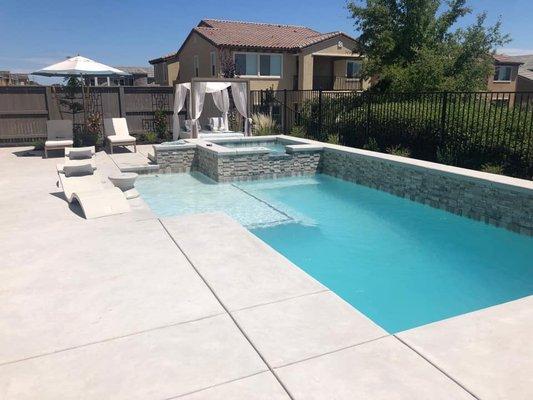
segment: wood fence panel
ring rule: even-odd
[[[73,115],[68,106],[64,101],[65,97],[64,89],[60,87],[30,86],[15,86],[13,87],[0,87],[0,143],[26,143],[46,138],[46,120],[51,119],[73,119]],[[168,129],[172,132],[173,87],[123,87],[123,98],[121,99],[119,87],[91,87],[85,101],[88,112],[100,112],[103,118],[121,117],[121,100],[124,109],[122,111],[127,120],[130,132],[135,135],[154,130],[154,111],[163,110],[167,115]],[[80,125],[84,123],[83,111],[74,115],[74,124]],[[74,101],[84,103],[80,90],[76,95]]]

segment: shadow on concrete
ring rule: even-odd
[[[79,217],[85,220],[85,216],[81,207],[77,202],[68,203],[68,202],[63,192],[53,192],[55,193],[50,193],[51,195],[64,201],[68,206],[71,211]]]

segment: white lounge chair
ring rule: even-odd
[[[73,124],[71,120],[46,120],[47,130],[47,138],[44,149],[45,158],[47,158],[49,150],[62,149],[73,146]]]
[[[119,188],[115,187],[108,188],[103,185],[105,181],[97,172],[93,171],[92,166],[89,162],[84,165],[68,166],[63,166],[61,173],[58,165],[58,175],[66,200],[70,203],[77,201],[80,205],[87,219],[91,219],[118,214],[125,213],[130,211],[130,206],[123,193]]]
[[[57,165],[57,172],[63,172],[64,165],[72,166],[75,165],[81,165],[90,163],[95,171],[97,169],[95,159],[95,146],[88,146],[90,147],[65,148],[65,154],[64,163]]]
[[[104,128],[106,136],[110,146],[110,151],[113,155],[113,146],[123,146],[134,145],[134,150],[136,153],[136,138],[130,135],[128,130],[127,123],[125,118],[111,118],[107,119],[104,119]]]

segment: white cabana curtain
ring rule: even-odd
[[[222,130],[229,130],[228,115],[229,110],[230,106],[230,102],[227,88],[223,89],[223,90],[212,93],[214,103],[217,108],[221,111],[223,120],[223,125]]]
[[[249,130],[249,119],[247,103],[247,90],[245,82],[196,82],[192,85],[189,83],[178,84],[175,89],[173,115],[173,140],[179,139],[180,132],[179,113],[183,108],[187,95],[192,89],[194,92],[194,104],[189,103],[189,117],[193,120],[191,121],[192,137],[198,137],[198,121],[203,110],[205,97],[206,92],[212,94],[215,105],[222,113],[224,124],[224,129],[228,130],[229,126],[228,121],[228,114],[230,106],[229,94],[227,88],[231,86],[236,109],[245,118],[244,130],[244,134],[247,135]]]
[[[183,108],[187,95],[187,94],[190,89],[190,83],[185,83],[183,84],[178,84],[175,89],[174,99],[173,118],[173,140],[178,140],[179,138],[180,132],[179,113]]]
[[[206,91],[207,86],[207,82],[195,82],[195,84],[191,87],[194,92],[194,103],[192,107],[191,122],[192,137],[197,138],[199,133],[198,130],[198,121],[203,109]]]
[[[246,82],[232,82],[231,85],[233,97],[236,109],[243,116],[245,120],[244,127],[244,135],[246,136],[248,135],[249,117],[247,108],[247,99]]]

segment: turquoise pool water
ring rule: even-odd
[[[285,144],[281,143],[277,141],[263,141],[265,142],[257,141],[242,141],[238,142],[217,142],[222,146],[230,148],[248,148],[261,147],[265,147],[269,149],[274,153],[285,153],[286,149],[285,148]]]
[[[335,292],[390,333],[396,332],[533,294],[533,239],[358,185],[322,175],[306,178],[293,178],[230,184],[216,184],[201,175],[181,174],[139,178],[137,188],[156,214],[163,216],[212,211],[224,211],[246,226],[256,235]]]

